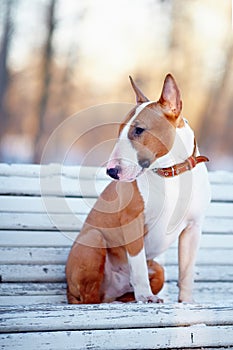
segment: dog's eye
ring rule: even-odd
[[[138,136],[142,134],[145,130],[144,128],[139,127],[135,127],[135,128],[134,132],[136,136]]]

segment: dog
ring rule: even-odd
[[[179,289],[178,302],[193,302],[193,291],[194,270],[205,212],[210,200],[210,189],[206,164],[208,158],[200,156],[192,129],[182,115],[182,103],[179,89],[172,74],[167,74],[164,81],[160,98],[157,102],[148,100],[130,76],[130,81],[136,96],[136,106],[130,110],[120,127],[118,138],[107,165],[107,173],[113,180],[105,189],[90,212],[79,235],[71,248],[66,267],[68,303],[77,304],[90,304],[118,301],[126,302],[133,301],[146,303],[151,302],[155,303],[164,302],[157,295],[164,285],[164,268],[153,260],[163,252],[178,238],[178,258],[179,268],[178,285]]]

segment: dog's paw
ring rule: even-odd
[[[183,303],[187,304],[185,303],[192,304],[196,302],[194,300],[193,297],[192,289],[190,288],[180,288],[178,297],[178,301],[179,303]]]
[[[195,304],[195,300],[193,298],[187,299],[186,300],[182,299],[179,298],[178,301],[178,303],[187,304]]]
[[[195,301],[192,296],[193,295],[179,295],[178,300],[179,303],[188,304],[194,304],[195,302]]]
[[[163,299],[159,298],[155,295],[151,295],[147,296],[139,295],[141,296],[137,296],[136,301],[140,303],[163,303]]]

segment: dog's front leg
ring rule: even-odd
[[[178,297],[179,302],[194,302],[192,295],[194,278],[194,271],[197,253],[198,251],[201,233],[201,227],[200,223],[191,222],[187,228],[183,230],[179,238],[179,280],[178,284],[179,288],[179,299]]]
[[[160,300],[156,295],[153,295],[150,285],[148,274],[148,270],[145,252],[144,246],[137,255],[131,255],[127,253],[128,257],[128,261],[130,266],[131,278],[131,282],[133,286],[136,301],[145,303],[148,302],[162,302],[161,298]]]
[[[139,237],[131,241],[126,244],[126,248],[129,266],[130,268],[130,281],[132,285],[134,290],[134,294],[136,301],[140,301],[144,303],[149,303],[147,302],[156,303],[164,302],[155,295],[153,293],[150,285],[148,269],[144,244],[144,240],[143,236]],[[129,235],[126,236],[129,238]]]
[[[126,250],[128,262],[130,270],[130,281],[133,287],[136,301],[147,302],[160,302],[163,301],[153,294],[150,286],[146,254],[144,246],[144,232],[145,234],[143,206],[141,209],[141,213],[137,216],[139,209],[134,205],[132,205],[123,212],[121,216],[121,228],[123,236],[124,244]]]

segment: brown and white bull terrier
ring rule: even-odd
[[[137,105],[129,112],[119,130],[119,136],[107,166],[107,174],[115,180],[108,185],[99,198],[88,216],[81,231],[73,245],[67,261],[66,272],[68,286],[67,295],[69,303],[95,303],[119,301],[162,302],[156,295],[163,288],[164,278],[163,268],[153,260],[170,246],[178,237],[179,281],[179,292],[178,301],[183,302],[193,302],[192,291],[194,268],[205,210],[210,200],[210,194],[207,170],[204,163],[208,158],[199,155],[193,131],[181,114],[182,104],[179,90],[172,75],[168,74],[165,79],[160,99],[156,102],[148,100],[130,77],[131,84],[136,94]]]

